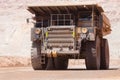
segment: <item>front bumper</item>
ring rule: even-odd
[[[42,50],[41,53],[44,54],[49,54],[53,53],[60,54],[79,54],[79,50],[76,50],[72,51],[74,50],[68,51],[52,51]]]

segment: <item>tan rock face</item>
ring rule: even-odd
[[[8,55],[16,56],[14,55],[21,56],[25,56],[30,57],[30,49],[31,45],[30,36],[30,29],[29,25],[26,24],[26,18],[33,16],[32,14],[31,14],[26,10],[27,4],[32,3],[37,3],[44,4],[44,2],[52,2],[56,1],[57,3],[66,1],[73,2],[77,3],[78,1],[80,2],[89,1],[89,2],[93,1],[98,3],[102,5],[105,11],[105,13],[109,18],[111,22],[112,28],[112,33],[106,37],[109,39],[110,50],[111,58],[120,58],[120,39],[119,35],[120,33],[119,29],[120,21],[120,0],[36,0],[38,1],[34,0],[0,0],[0,56],[5,55],[10,56]]]

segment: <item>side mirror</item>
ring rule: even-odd
[[[27,18],[26,20],[27,24],[31,23],[35,24],[35,20],[34,22],[33,18]]]
[[[27,17],[26,22],[29,23],[29,18],[28,19]]]

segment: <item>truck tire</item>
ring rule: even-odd
[[[97,35],[96,38],[96,40],[94,41],[88,41],[86,44],[86,59],[85,57],[86,68],[89,70],[96,70],[100,69],[100,39]]]
[[[64,56],[59,56],[55,58],[54,57],[55,66],[56,70],[66,70],[68,66],[68,58]]]
[[[41,48],[40,41],[36,41],[34,42],[33,42],[32,46],[31,59],[31,63],[34,70],[45,70],[47,65],[47,57],[45,55],[45,64],[41,64],[41,57],[42,59],[41,54]]]
[[[109,69],[109,49],[108,40],[107,39],[103,39],[102,43],[103,41],[103,46],[101,48],[101,58],[100,69]]]

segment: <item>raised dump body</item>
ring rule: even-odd
[[[67,69],[68,63],[68,59],[85,59],[86,63],[86,68],[89,69],[108,69],[109,67],[109,52],[108,43],[107,39],[104,39],[103,36],[110,34],[111,30],[111,28],[109,20],[104,14],[102,7],[96,4],[68,4],[70,5],[64,4],[65,5],[62,4],[58,5],[55,4],[51,5],[31,6],[27,7],[29,11],[34,14],[33,20],[35,20],[34,27],[31,31],[32,34],[31,39],[33,43],[32,44],[32,58],[31,56],[32,65],[35,70],[42,69]]]

